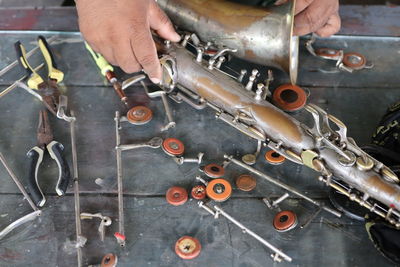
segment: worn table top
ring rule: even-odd
[[[198,207],[193,200],[178,208],[167,204],[163,195],[170,186],[182,186],[190,189],[199,173],[198,166],[191,164],[179,166],[160,150],[141,149],[123,153],[123,164],[125,215],[127,246],[120,249],[112,234],[117,230],[118,220],[116,189],[116,174],[114,116],[116,110],[125,111],[115,94],[102,78],[85,50],[79,33],[41,33],[48,37],[58,35],[57,40],[52,45],[59,66],[66,74],[62,88],[69,98],[70,108],[76,112],[79,174],[81,194],[81,212],[99,212],[112,218],[113,224],[107,230],[105,243],[100,242],[97,232],[98,221],[82,221],[83,233],[89,240],[83,250],[85,265],[98,264],[106,252],[118,253],[120,266],[268,266],[274,264],[270,258],[270,251],[223,218],[216,220]],[[400,78],[397,71],[399,37],[361,37],[337,36],[330,39],[319,39],[316,45],[362,52],[376,67],[372,70],[363,70],[353,74],[320,72],[332,68],[331,64],[312,57],[301,47],[299,83],[310,91],[310,102],[316,103],[344,121],[349,127],[349,134],[361,144],[367,144],[386,107],[400,98]],[[260,199],[265,196],[278,197],[283,191],[259,178],[257,187],[252,193],[245,193],[234,188],[232,199],[220,205],[234,217],[292,257],[293,263],[281,263],[280,266],[334,266],[391,265],[374,248],[367,236],[362,223],[345,218],[338,219],[323,211],[305,230],[298,229],[284,234],[274,231],[271,224],[274,212],[266,208]],[[24,266],[28,265],[65,266],[76,266],[74,206],[72,187],[64,198],[55,197],[56,166],[47,157],[41,171],[41,184],[49,198],[40,218],[17,229],[0,242],[0,266]],[[222,162],[224,152],[238,156],[255,151],[257,143],[215,118],[212,110],[197,111],[185,104],[170,103],[178,126],[164,133],[159,132],[165,120],[161,100],[151,101],[139,86],[128,89],[131,105],[144,104],[155,112],[152,122],[144,126],[123,125],[122,142],[129,143],[147,140],[155,136],[180,138],[186,146],[185,156],[195,156],[200,151],[205,153],[205,163]],[[38,112],[43,106],[24,90],[18,88],[0,99],[0,149],[19,178],[26,184],[27,165],[26,152],[35,145]],[[285,182],[321,201],[327,201],[327,188],[316,179],[316,173],[291,163],[273,167],[259,157],[256,168]],[[0,166],[0,229],[29,211],[29,206],[3,168]],[[0,69],[15,60],[13,42],[21,40],[29,51],[33,46],[38,32],[0,32]],[[174,242],[183,235],[192,235],[199,239],[204,249],[196,260],[183,261],[174,254]],[[65,145],[67,158],[71,164],[71,149],[68,123],[51,118],[55,139]],[[292,198],[282,203],[282,208],[294,210],[302,224],[316,209],[303,200]],[[0,92],[23,74],[17,66],[0,77]],[[225,177],[234,184],[235,177],[246,172],[230,165]],[[287,79],[284,75],[277,73],[273,88]],[[38,53],[29,60],[36,66],[42,61]],[[297,113],[296,117],[303,121],[310,119],[305,113]],[[241,62],[234,62],[233,67],[253,67]],[[98,177],[104,180],[99,186],[95,181]]]

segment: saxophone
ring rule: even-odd
[[[400,192],[399,179],[389,168],[360,149],[352,138],[347,136],[347,128],[345,124],[335,117],[314,104],[307,104],[304,109],[313,117],[314,125],[310,127],[302,123],[273,105],[264,98],[263,86],[259,86],[256,92],[250,89],[252,84],[245,86],[239,82],[243,77],[235,77],[225,72],[220,68],[226,56],[231,50],[226,47],[210,54],[208,50],[215,50],[210,44],[201,43],[195,35],[191,35],[191,39],[185,38],[181,43],[177,44],[155,38],[163,72],[161,86],[171,98],[178,102],[186,102],[197,109],[212,108],[216,113],[216,117],[255,139],[263,142],[270,148],[294,162],[308,167],[320,173],[319,180],[332,187],[369,210],[384,218],[400,229]]]
[[[235,51],[235,56],[257,64],[265,65],[278,68],[289,74],[292,84],[295,84],[297,79],[298,59],[298,46],[299,40],[297,36],[292,36],[295,0],[291,0],[286,4],[279,6],[273,6],[266,8],[256,7],[234,3],[224,0],[157,0],[157,4],[164,10],[178,28],[191,32],[195,32],[200,39],[210,41],[216,46],[220,48],[227,46]]]

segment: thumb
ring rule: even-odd
[[[171,22],[167,16],[160,8],[155,1],[150,1],[149,15],[149,19],[150,27],[157,32],[158,35],[163,38],[167,40],[169,40],[173,42],[179,42],[181,38],[179,34],[177,34]]]

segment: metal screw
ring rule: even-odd
[[[243,69],[242,69],[238,78],[237,77],[238,82],[242,83],[240,82],[242,82],[244,78],[247,73],[247,70]]]
[[[207,186],[208,184],[208,182],[199,176],[196,176],[196,180],[200,181],[202,183]]]
[[[181,165],[185,163],[196,163],[200,165],[203,159],[204,155],[204,153],[200,152],[199,154],[198,152],[197,158],[192,158],[176,157],[174,159],[177,164]]]
[[[257,69],[254,69],[252,72],[251,77],[250,75],[249,80],[246,86],[246,90],[251,91],[254,84],[255,80],[256,79],[259,72]]]

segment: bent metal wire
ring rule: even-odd
[[[360,149],[352,138],[347,136],[347,128],[345,124],[335,117],[313,104],[308,104],[305,108],[315,121],[313,127],[309,127],[285,113],[264,99],[259,97],[264,92],[256,92],[249,90],[238,81],[241,77],[234,79],[220,70],[219,58],[225,56],[230,50],[225,48],[215,53],[218,57],[206,55],[205,50],[211,45],[198,42],[189,42],[196,36],[192,35],[178,44],[157,40],[157,47],[161,57],[160,61],[163,69],[163,78],[161,86],[171,98],[178,102],[186,102],[197,109],[203,109],[208,106],[216,111],[216,117],[251,137],[264,142],[269,147],[293,162],[307,166],[321,173],[319,180],[332,187],[383,218],[400,229],[400,188],[397,184],[399,179],[389,168]],[[195,53],[190,52],[186,47],[188,43],[195,47]],[[331,125],[335,126],[339,130],[333,130]],[[269,90],[265,86],[263,90]]]

